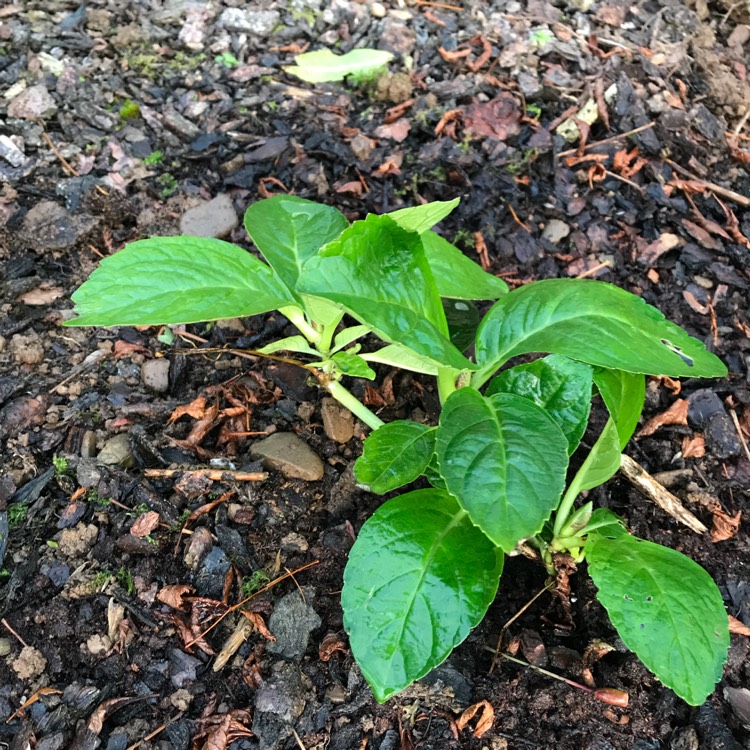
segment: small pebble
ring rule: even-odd
[[[386,16],[387,11],[385,7],[382,3],[378,2],[373,2],[370,6],[370,12],[373,17],[378,18],[382,18]]]

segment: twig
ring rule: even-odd
[[[19,642],[25,647],[29,647],[27,643],[23,639],[10,625],[4,617],[0,622],[12,635],[16,637]]]
[[[302,750],[306,750],[306,749],[303,743],[295,729],[292,726],[291,730],[299,748]]]
[[[734,130],[734,134],[737,135],[741,132],[744,126],[750,118],[750,106],[749,104],[744,114],[738,123]]]
[[[442,9],[451,10],[458,12],[462,12],[464,10],[462,7],[451,5],[445,3],[432,1],[433,0],[415,0],[415,4],[418,6],[424,6],[437,7]]]
[[[701,521],[683,506],[677,497],[672,494],[643,469],[639,464],[626,454],[622,454],[620,470],[626,478],[644,494],[670,515],[697,533],[705,533],[708,529]]]
[[[626,184],[632,187],[642,194],[645,192],[645,188],[630,180],[614,172],[604,169],[604,173],[608,176],[616,179],[621,181]]]
[[[750,207],[750,198],[711,182],[699,178],[670,159],[667,158],[663,160],[677,171],[703,187],[704,188],[735,202],[745,207]]]
[[[67,376],[59,383],[51,389],[50,393],[56,393],[62,387],[84,371],[104,360],[108,355],[104,350],[96,350],[88,355],[83,362],[73,368],[68,376]]]
[[[578,148],[572,149],[557,153],[558,158],[574,154],[578,154],[582,151],[586,151],[598,146],[608,144],[639,133],[655,126],[655,121],[647,124],[621,134],[618,134],[602,140],[586,144],[582,149]]]
[[[612,268],[612,261],[607,260],[607,261],[602,262],[591,268],[577,275],[576,278],[585,278],[592,275],[596,273],[604,268]]]
[[[729,409],[739,439],[743,447],[746,456],[750,461],[750,450],[746,441],[743,434],[737,415],[734,409]]]
[[[206,476],[213,481],[226,481],[228,478],[236,481],[265,481],[268,477],[268,472],[248,472],[235,470],[202,468],[194,469],[162,469],[154,468],[144,470],[145,477],[153,477],[168,478],[180,475]]]
[[[146,736],[129,746],[126,750],[134,750],[144,742],[148,742],[152,739],[157,736],[178,719],[180,715],[164,723],[159,726]]]

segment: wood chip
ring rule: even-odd
[[[730,633],[733,633],[746,636],[750,636],[750,627],[731,615],[728,615],[729,621],[729,629]]]
[[[149,511],[137,517],[131,527],[130,532],[133,536],[140,537],[147,537],[158,525],[160,518],[158,513],[154,511]]]

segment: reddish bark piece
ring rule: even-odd
[[[140,537],[147,537],[158,525],[160,518],[158,513],[154,511],[149,511],[137,517],[131,527],[130,532],[133,536]]]
[[[612,688],[601,688],[594,691],[593,695],[598,700],[605,703],[623,708],[627,708],[629,701],[629,694],[625,691]]]
[[[136,353],[152,356],[152,352],[146,347],[136,343],[128,342],[121,340],[117,340],[114,345],[113,354],[115,359],[129,356]]]
[[[731,615],[728,615],[729,623],[729,629],[730,633],[732,633],[746,636],[750,636],[750,627]]]

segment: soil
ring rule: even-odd
[[[358,530],[382,499],[357,489],[350,470],[367,430],[323,404],[324,397],[295,365],[202,350],[256,348],[290,330],[279,314],[178,328],[174,331],[61,328],[71,314],[70,295],[103,257],[146,235],[178,233],[185,213],[217,196],[228,196],[237,215],[258,198],[284,191],[336,205],[352,219],[430,200],[463,199],[440,232],[513,286],[546,277],[591,276],[634,291],[707,344],[729,365],[730,376],[718,382],[650,380],[644,421],[686,398],[688,417],[632,441],[625,451],[664,482],[714,533],[695,534],[617,477],[591,494],[598,503],[623,515],[634,534],[678,549],[702,563],[720,586],[729,613],[750,627],[750,578],[747,528],[750,421],[750,194],[747,57],[750,33],[741,3],[619,2],[418,2],[171,0],[148,2],[29,0],[0,7],[0,305],[0,741],[11,748],[296,748],[342,750],[413,748],[748,748],[749,637],[735,633],[722,681],[703,707],[690,708],[658,682],[618,640],[583,569],[571,577],[570,614],[551,593],[539,597],[508,628],[524,658],[581,681],[584,651],[596,640],[612,648],[590,668],[596,685],[628,691],[628,708],[610,706],[538,672],[503,662],[490,672],[495,643],[504,624],[545,585],[545,570],[525,557],[509,558],[497,598],[484,621],[435,673],[384,705],[376,704],[348,650],[339,601],[343,567]],[[371,83],[307,85],[283,71],[306,46],[392,50],[391,75]],[[380,369],[377,387],[351,386],[386,418],[435,419],[438,399],[429,378]],[[220,470],[260,471],[257,446],[272,432],[295,435],[323,462],[288,470],[279,462],[264,481],[234,481]],[[494,708],[494,722],[480,739],[455,724],[464,709],[481,700]],[[233,611],[204,637],[205,628],[246,594],[259,590],[245,618]],[[574,120],[571,144],[556,129],[592,99],[595,121]],[[235,216],[215,230],[251,249]],[[218,469],[218,480],[190,470]],[[178,466],[176,476],[148,476]]]

